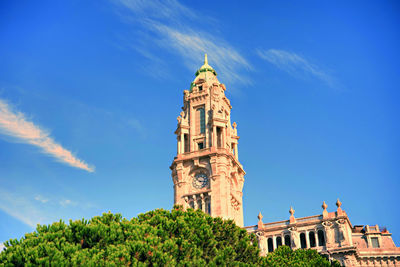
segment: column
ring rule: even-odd
[[[310,246],[309,233],[307,230],[305,233],[306,237],[305,235],[306,239],[306,247],[309,248],[310,248]]]
[[[273,251],[277,248],[276,237],[277,236],[272,236],[273,244]]]
[[[238,157],[238,143],[235,143],[235,156],[237,160],[239,160]]]
[[[180,142],[180,138],[181,137],[177,136],[177,154],[180,154],[180,145],[181,147]]]
[[[197,201],[197,197],[198,199],[197,195],[194,195],[193,197],[194,205],[194,209],[197,209],[198,208]]]

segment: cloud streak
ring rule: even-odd
[[[70,166],[92,172],[94,171],[94,167],[90,166],[83,161],[77,158],[68,150],[64,148],[50,137],[48,132],[36,125],[32,122],[28,121],[23,113],[14,111],[11,108],[4,100],[0,99],[0,133],[10,136],[17,139],[22,142],[36,146],[41,148],[42,152],[53,157],[57,160]]]
[[[35,200],[40,202],[43,203],[43,204],[48,202],[50,200],[40,195],[36,195],[34,198]]]
[[[0,188],[0,209],[4,211],[4,212],[20,221],[33,228],[38,224],[42,224],[49,220],[47,216],[30,201],[23,197],[7,191]]]
[[[248,61],[218,33],[213,34],[209,31],[203,31],[204,28],[212,29],[215,28],[216,20],[205,16],[206,15],[199,16],[193,11],[174,0],[160,1],[124,0],[115,0],[114,2],[125,8],[125,11],[129,11],[128,15],[119,14],[123,20],[133,24],[138,23],[146,29],[146,33],[141,32],[140,40],[146,39],[148,41],[143,44],[139,40],[131,47],[150,60],[149,54],[156,53],[161,47],[182,57],[185,64],[192,71],[197,69],[201,64],[205,53],[209,54],[209,63],[220,73],[223,80],[232,83],[251,84],[251,81],[243,74],[245,70],[251,70],[252,68]],[[209,26],[199,28],[199,25],[207,25]]]
[[[257,54],[263,59],[274,65],[280,69],[286,72],[295,77],[304,77],[304,75],[311,75],[317,78],[326,83],[333,88],[334,83],[334,79],[320,68],[314,64],[311,63],[304,58],[295,53],[282,50],[272,49],[267,50],[257,50]]]

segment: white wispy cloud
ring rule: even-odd
[[[80,200],[72,200],[71,198],[63,196],[49,197],[45,197],[40,194],[35,194],[22,190],[12,190],[0,187],[0,210],[12,217],[33,228],[34,228],[39,224],[48,224],[57,221],[61,218],[65,219],[66,211],[68,211],[69,216],[74,213],[79,215],[78,217],[82,215],[82,211],[87,212],[97,207],[91,203]]]
[[[78,203],[69,199],[64,199],[60,201],[59,204],[64,207],[69,206],[76,206]]]
[[[46,203],[50,200],[40,195],[36,195],[34,198],[35,200],[40,202],[42,203]]]
[[[328,74],[316,65],[310,62],[303,57],[295,53],[282,50],[274,49],[270,49],[268,50],[257,50],[257,54],[263,59],[274,65],[280,69],[296,77],[304,77],[304,75],[311,75],[317,78],[326,83],[330,86],[334,86],[334,81],[333,77]]]
[[[200,17],[197,13],[174,0],[160,1],[126,0],[115,0],[119,5],[130,11],[130,14],[120,12],[119,14],[126,22],[135,24],[139,23],[147,29],[146,33],[140,32],[140,41],[135,41],[134,49],[148,59],[152,57],[151,55],[161,47],[182,57],[185,64],[192,71],[198,69],[206,52],[209,56],[209,64],[215,68],[221,75],[224,82],[233,83],[251,84],[250,80],[244,73],[252,68],[249,63],[242,54],[225,40],[220,33],[213,32],[216,20],[203,14]],[[142,42],[143,38],[147,42]]]
[[[14,111],[6,101],[0,99],[0,133],[6,135],[13,137],[22,142],[37,146],[42,149],[42,152],[53,157],[59,161],[74,167],[82,169],[90,172],[94,172],[94,167],[77,158],[68,150],[64,148],[50,137],[48,132],[36,125],[32,122],[27,120],[25,115],[19,111]]]
[[[37,224],[42,224],[49,220],[48,215],[44,214],[42,210],[35,206],[33,203],[23,196],[15,194],[0,188],[0,209],[4,211],[4,212],[31,227],[35,228]]]

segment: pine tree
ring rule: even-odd
[[[159,209],[142,214],[130,220],[125,219],[119,214],[105,213],[101,216],[97,216],[88,221],[84,219],[75,221],[70,221],[68,225],[62,221],[56,222],[50,225],[38,225],[34,233],[29,233],[19,240],[15,239],[10,240],[5,243],[6,249],[0,253],[0,266],[102,266],[214,266],[218,265],[241,266],[283,266],[287,265],[300,266],[330,266],[329,262],[314,251],[292,251],[288,248],[283,247],[265,257],[260,257],[257,240],[254,234],[250,235],[231,220],[224,220],[212,217],[199,210],[190,210],[184,211],[180,206],[176,206],[170,211]]]

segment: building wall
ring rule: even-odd
[[[323,214],[319,215],[301,218],[296,218],[292,215],[289,220],[269,223],[264,224],[260,218],[258,225],[244,228],[250,233],[255,233],[258,239],[262,255],[265,255],[278,247],[279,239],[285,240],[285,236],[290,236],[290,248],[295,249],[307,248],[316,249],[320,254],[324,254],[330,259],[336,259],[344,266],[400,266],[400,248],[396,247],[389,232],[385,229],[381,229],[377,226],[352,226],[346,213],[338,207],[338,211],[328,213],[325,208]],[[305,247],[301,246],[301,239],[303,233],[305,236]],[[318,237],[318,231],[323,234],[323,243]],[[315,236],[315,244],[313,244],[310,234]],[[372,242],[373,237],[377,239],[377,243]]]

